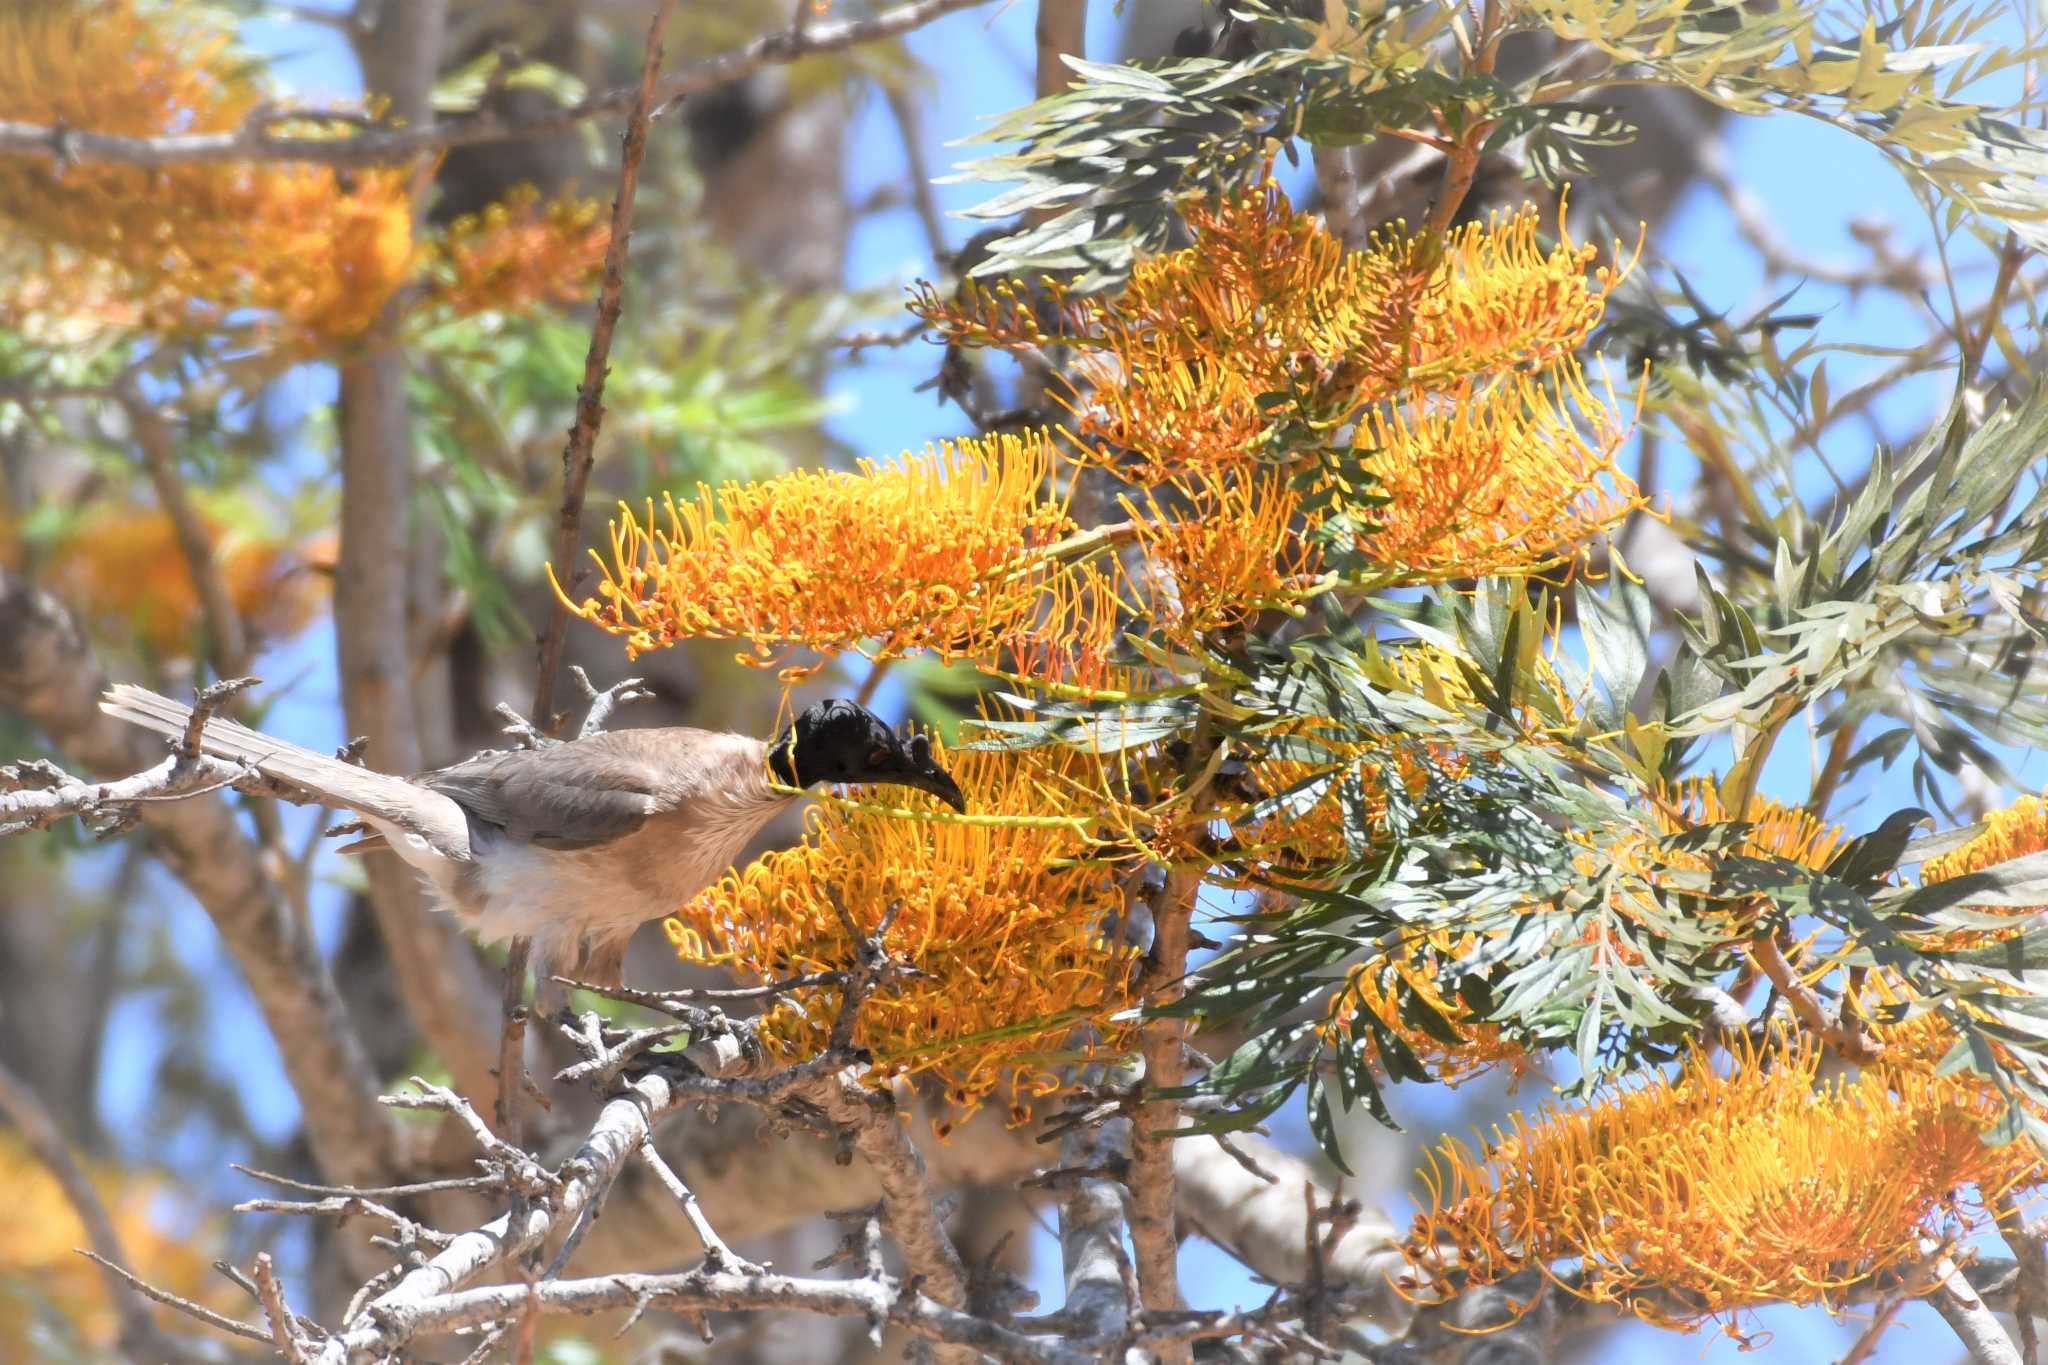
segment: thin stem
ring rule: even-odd
[[[602,401],[613,334],[622,311],[623,272],[637,186],[656,98],[656,85],[663,54],[663,40],[676,0],[663,0],[650,23],[639,86],[623,140],[621,174],[614,202],[598,302],[572,429],[563,453],[563,493],[558,515],[554,562],[569,567],[577,562],[585,494],[594,459],[594,443],[604,412]],[[543,730],[550,730],[557,673],[570,611],[559,593],[551,604],[541,645],[534,700],[528,714]]]

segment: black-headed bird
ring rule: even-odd
[[[965,810],[964,798],[921,734],[904,739],[858,703],[832,699],[809,706],[773,741],[686,727],[622,729],[527,750],[491,753],[410,778],[376,772],[218,718],[208,719],[201,749],[353,811],[373,833],[349,851],[387,847],[420,873],[441,903],[486,943],[529,938],[544,1011],[561,1002],[550,977],[573,974],[596,984],[617,984],[627,941],[639,924],[674,912],[725,872],[763,826],[798,797],[789,792],[818,784],[907,786]],[[174,739],[186,733],[191,707],[125,683],[106,692],[101,710]]]

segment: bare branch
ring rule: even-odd
[[[641,1157],[681,1207],[704,1247],[707,1264],[713,1268],[758,1269],[732,1252],[706,1220],[695,1196],[660,1155],[649,1136],[643,1136],[638,1149]]]
[[[1923,1242],[1923,1250],[1935,1258],[1931,1274],[1939,1282],[1929,1297],[1931,1304],[1950,1326],[1968,1350],[1975,1365],[2026,1365],[1990,1308],[1964,1277],[1953,1259],[1937,1244]]]
[[[287,1365],[306,1365],[306,1360],[296,1320],[285,1301],[268,1253],[259,1253],[255,1259],[255,1281],[259,1298],[270,1326],[272,1338]]]
[[[373,1183],[389,1178],[392,1158],[392,1128],[375,1103],[375,1080],[316,945],[302,935],[280,889],[266,872],[261,851],[247,838],[227,804],[213,797],[149,802],[139,807],[139,819],[155,834],[157,854],[207,911],[247,981],[301,1102],[308,1137],[321,1170],[332,1178]],[[88,771],[114,778],[151,770],[167,777],[169,766],[154,768],[162,751],[140,732],[99,712],[98,701],[108,682],[68,616],[54,600],[0,567],[0,701],[14,708]],[[194,783],[217,779],[231,764]]]
[[[977,1353],[1014,1365],[1095,1365],[1099,1356],[1035,1338],[943,1305],[883,1279],[835,1280],[807,1279],[754,1270],[715,1270],[707,1267],[676,1275],[626,1274],[538,1283],[501,1285],[428,1296],[369,1315],[326,1344],[317,1360],[322,1365],[390,1355],[419,1336],[507,1320],[535,1306],[540,1313],[588,1313],[655,1308],[684,1312],[800,1309],[821,1314],[881,1319],[975,1359]]]
[[[1087,1342],[1105,1342],[1119,1340],[1127,1331],[1136,1300],[1135,1271],[1123,1249],[1124,1211],[1119,1188],[1113,1179],[1083,1174],[1073,1179],[1060,1207],[1059,1233],[1064,1275],[1065,1300],[1062,1311],[1068,1330]],[[1128,1141],[1130,1121],[1117,1118],[1092,1129],[1074,1129],[1061,1142],[1061,1161],[1070,1170],[1127,1162],[1121,1148]]]
[[[661,0],[648,30],[641,74],[623,141],[620,179],[614,200],[597,307],[572,426],[562,457],[563,489],[556,531],[554,562],[569,580],[563,588],[572,593],[582,574],[576,562],[586,488],[594,461],[594,443],[604,412],[602,400],[613,333],[622,311],[623,272],[639,175],[651,120],[665,32],[674,8],[674,0]],[[548,620],[542,636],[531,719],[544,730],[553,730],[554,681],[566,635],[569,608],[558,593],[550,602]]]
[[[273,1343],[272,1335],[263,1328],[222,1315],[196,1302],[151,1285],[126,1269],[90,1251],[81,1253],[139,1294],[177,1310],[217,1330],[245,1339],[269,1345]]]

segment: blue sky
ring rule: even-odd
[[[1889,221],[1899,248],[1909,251],[1933,239],[1927,216],[1882,158],[1851,134],[1821,122],[1786,118],[1733,120],[1724,131],[1730,164],[1788,242],[1809,256],[1848,263],[1866,259],[1846,225],[1859,217]],[[1012,2],[951,15],[910,36],[910,46],[934,76],[921,101],[927,163],[940,175],[975,150],[938,145],[1029,99],[1034,5]],[[931,375],[936,353],[919,342],[897,351],[874,349],[832,378],[833,432],[860,453],[881,457],[962,431],[963,418],[913,390]],[[1693,190],[1656,241],[1708,300],[1738,316],[1786,286],[1768,280],[1713,191]],[[280,78],[310,97],[347,96],[357,85],[339,35],[317,26],[265,19],[244,26],[246,40],[277,59]],[[236,1056],[242,1075],[261,1075],[244,1097],[262,1130],[282,1136],[296,1122],[296,1101],[275,1065],[251,1066],[248,1049],[270,1047],[244,992],[221,990],[212,1030],[219,1056]],[[846,283],[863,288],[903,286],[931,270],[929,245],[914,212],[906,206],[864,217],[854,235]],[[275,716],[279,728],[308,743],[338,743],[330,634],[318,629],[264,666],[269,678],[305,675],[306,683]],[[1812,286],[1791,307],[1821,313],[1820,334],[1840,342],[1917,339],[1924,324],[1895,297]],[[149,1004],[136,1000],[116,1010],[101,1098],[116,1127],[147,1112],[147,1062],[154,1046]],[[905,163],[899,130],[877,96],[855,109],[849,133],[848,183],[856,203],[877,186],[903,183]],[[1845,428],[1829,448],[1839,467],[1860,469],[1875,436],[1904,437],[1938,411],[1947,394],[1934,382],[1905,388],[1876,406],[1877,430]],[[1839,1355],[1848,1338],[1816,1313],[1784,1311],[1764,1315],[1774,1338],[1747,1359],[1768,1362],[1806,1361]],[[1612,1335],[1597,1358],[1609,1361],[1733,1361],[1734,1343],[1630,1328]],[[1410,1087],[1395,1098],[1397,1110],[1418,1130],[1461,1129],[1503,1101],[1477,1087],[1451,1096]],[[1185,1253],[1189,1296],[1197,1304],[1265,1298],[1235,1262],[1198,1240]],[[224,983],[235,980],[202,915],[162,880],[171,938],[200,970]],[[1916,1305],[1876,1358],[1899,1361],[1915,1350],[1954,1354],[1946,1327]],[[1850,793],[1868,814],[1857,829],[1914,800],[1898,778],[1866,779]],[[1406,1172],[1368,1169],[1365,1183],[1399,1220],[1408,1213]],[[1804,793],[1805,746],[1789,741],[1780,750],[1765,780]],[[1060,1301],[1057,1249],[1043,1233],[1034,1249],[1036,1285],[1046,1305]],[[1829,361],[1833,392],[1843,394],[1884,362],[1845,354]],[[1110,4],[1092,5],[1089,56],[1107,60],[1117,52]],[[316,370],[300,375],[284,406],[303,409],[331,395],[331,378]],[[991,186],[940,184],[935,191],[942,209],[955,213],[987,195]],[[1680,486],[1692,473],[1674,453],[1666,458],[1667,479]],[[979,224],[951,218],[948,243],[958,246]],[[1532,1080],[1518,1099],[1539,1100],[1546,1087]],[[2038,784],[2040,767],[2030,762],[2024,772]],[[331,903],[320,917],[331,935]],[[1360,1142],[1363,1156],[1386,1149]],[[2017,20],[2000,37],[2017,38]]]

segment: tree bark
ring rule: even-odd
[[[335,614],[342,698],[349,734],[368,736],[365,762],[383,770],[410,774],[424,767],[414,706],[411,610],[413,446],[404,351],[391,339],[396,313],[386,313],[367,347],[340,367],[339,427],[342,464],[341,532]],[[407,1011],[462,1093],[485,1103],[494,1092],[493,994],[475,957],[451,924],[432,912],[424,888],[395,855],[374,852],[364,860],[372,907]],[[359,49],[367,90],[388,100],[392,115],[416,123],[432,121],[431,92],[445,17],[445,0],[380,5]]]

